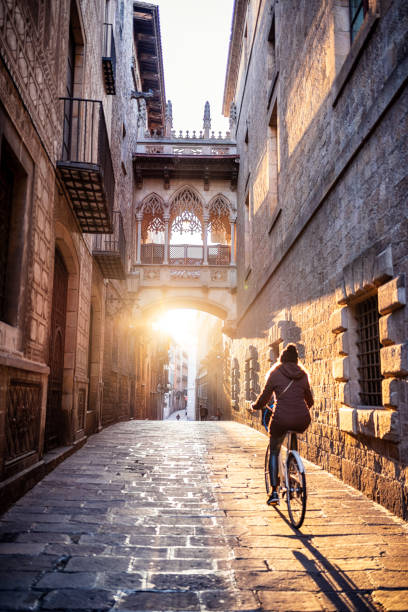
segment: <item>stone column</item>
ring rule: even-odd
[[[203,265],[208,265],[207,241],[208,225],[208,216],[204,214],[203,219]]]
[[[168,264],[169,262],[169,215],[167,214],[168,215],[164,215],[165,229],[165,233],[164,252],[164,264]]]
[[[137,264],[141,264],[141,226],[142,222],[143,214],[138,213],[136,217],[137,217],[137,258],[136,262]]]
[[[230,221],[231,237],[231,252],[230,265],[235,265],[235,221]]]

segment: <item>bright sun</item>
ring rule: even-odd
[[[153,330],[162,331],[170,335],[176,343],[185,348],[192,348],[197,346],[197,336],[198,332],[197,323],[197,311],[188,309],[178,309],[167,311],[158,319],[152,323]]]

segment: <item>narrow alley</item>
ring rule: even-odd
[[[55,610],[90,611],[247,610],[356,610],[408,610],[408,533],[406,523],[318,467],[306,463],[309,492],[306,520],[299,533],[290,526],[285,506],[274,509],[265,505],[263,466],[266,437],[247,426],[232,422],[194,422],[182,421],[134,421],[118,423],[91,437],[85,445],[33,488],[0,519],[0,611]]]

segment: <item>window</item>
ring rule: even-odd
[[[369,0],[350,0],[349,8],[350,12],[350,36],[352,43],[363,23],[364,19],[368,12],[369,8]]]
[[[270,119],[268,127],[268,163],[269,185],[269,193],[270,211],[272,215],[277,210],[278,200],[278,129],[277,110],[277,106],[275,103]]]
[[[18,325],[17,321],[20,287],[20,276],[22,268],[21,254],[22,252],[23,222],[26,197],[27,175],[5,139],[3,139],[1,149],[0,178],[0,310],[0,320],[14,326]]]
[[[357,341],[359,366],[358,364],[360,392],[360,400],[362,405],[375,406],[380,406],[382,405],[380,355],[378,299],[376,295],[357,305],[356,309],[357,329],[358,340]]]
[[[246,198],[245,205],[245,217],[244,221],[245,223],[244,230],[245,234],[244,239],[245,251],[244,255],[245,267],[245,274],[247,274],[251,265],[251,242],[250,219],[250,206],[249,193]]]
[[[271,25],[268,36],[268,48],[267,69],[268,73],[267,75],[268,87],[268,91],[271,84],[275,69],[275,64],[276,60],[275,55],[275,43],[276,39],[275,30],[275,15],[273,15]]]

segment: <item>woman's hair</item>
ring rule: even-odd
[[[279,359],[281,363],[286,363],[290,362],[293,363],[297,363],[299,355],[296,346],[293,344],[289,344],[281,353]]]

